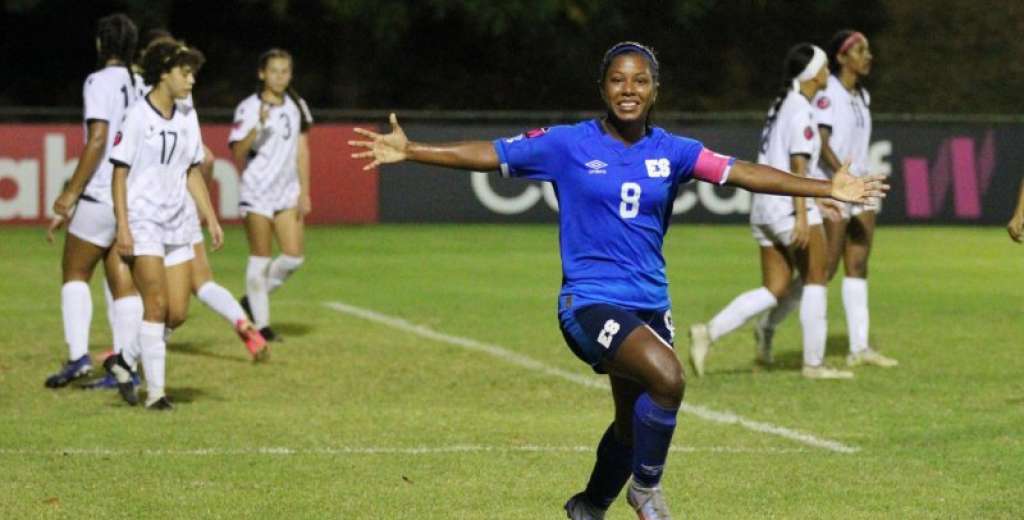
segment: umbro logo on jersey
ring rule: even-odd
[[[669,177],[671,169],[670,163],[667,158],[662,158],[658,159],[649,159],[645,160],[645,165],[647,170],[648,176],[653,178],[664,177]]]
[[[607,172],[605,168],[609,165],[599,160],[595,159],[584,164],[589,169],[588,174],[606,174]]]

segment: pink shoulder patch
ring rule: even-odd
[[[812,140],[814,136],[814,134],[813,129],[809,126],[805,128],[804,133],[804,137],[808,140]]]
[[[830,106],[831,102],[827,96],[822,96],[817,100],[817,105],[819,109],[826,109]]]
[[[524,133],[524,134],[527,139],[539,137],[544,135],[548,132],[548,128],[542,127],[543,128],[538,128],[530,130]]]

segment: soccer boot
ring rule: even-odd
[[[627,501],[637,514],[639,520],[671,520],[671,516],[666,503],[660,486],[656,486],[649,488],[639,486],[634,480],[629,486],[627,493]]]
[[[146,410],[159,411],[170,411],[174,409],[172,403],[168,400],[166,396],[161,396],[154,400],[148,402],[145,406]]]
[[[276,333],[268,326],[259,329],[259,332],[264,339],[268,342],[282,342],[283,338]]]
[[[269,357],[269,347],[266,340],[254,326],[248,320],[238,320],[235,324],[235,330],[238,335],[255,361],[266,361]]]
[[[75,360],[70,360],[64,363],[59,371],[48,377],[45,381],[46,388],[61,388],[73,381],[88,376],[92,370],[92,365],[89,355],[86,354]]]
[[[705,360],[709,350],[711,343],[709,332],[706,324],[702,323],[692,324],[689,330],[689,334],[691,342],[690,349],[690,360],[697,376],[700,377],[704,375],[704,370]]]
[[[882,354],[875,350],[869,348],[856,353],[850,353],[845,360],[848,367],[854,367],[862,365],[868,365],[886,368],[891,368],[899,365],[898,361]]]
[[[836,369],[822,365],[818,366],[804,365],[802,369],[802,376],[807,379],[823,380],[828,379],[854,379],[854,374],[849,371]]]
[[[138,404],[139,400],[136,390],[136,386],[133,381],[133,371],[124,360],[121,354],[116,354],[107,358],[104,362],[104,367],[108,373],[116,380],[116,385],[120,395],[125,402],[132,406]]]
[[[103,376],[80,386],[81,389],[90,390],[97,390],[116,389],[118,388],[116,379],[109,372]],[[132,382],[136,387],[140,385],[140,380],[138,372],[132,371]]]
[[[599,508],[591,504],[586,498],[584,493],[580,492],[572,497],[565,503],[564,508],[569,519],[574,520],[603,520],[605,517],[605,510]]]
[[[761,327],[759,323],[754,326],[755,352],[755,360],[757,364],[764,366],[771,366],[774,362],[772,347],[772,341],[775,330]]]

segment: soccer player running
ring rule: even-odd
[[[869,94],[861,83],[870,72],[873,59],[867,38],[858,31],[844,30],[835,34],[828,45],[830,76],[825,90],[818,95],[813,104],[822,144],[820,161],[812,164],[812,176],[829,179],[841,166],[841,160],[850,162],[850,172],[856,176],[868,175],[869,151],[872,126]],[[849,343],[849,353],[846,359],[847,366],[871,365],[886,368],[898,366],[898,361],[875,350],[869,343],[868,267],[877,215],[881,208],[880,200],[871,200],[864,204],[824,202],[823,206],[832,205],[837,211],[825,211],[828,258],[827,274],[829,281],[836,275],[839,261],[843,260],[845,274],[842,285],[842,299],[846,315]],[[794,291],[772,312],[767,314],[757,325],[758,351],[770,351],[774,329],[800,301],[800,291]]]
[[[115,351],[121,351],[134,339],[142,319],[142,302],[133,284],[129,269],[111,247],[114,242],[116,227],[111,190],[112,165],[107,161],[115,136],[120,129],[125,112],[141,95],[142,79],[130,71],[137,40],[137,28],[126,15],[118,13],[100,19],[97,24],[96,43],[102,69],[89,75],[83,87],[86,145],[69,182],[54,203],[53,210],[56,215],[48,231],[48,239],[52,240],[53,232],[69,221],[63,250],[61,304],[65,338],[69,351],[68,361],[45,381],[45,387],[60,388],[91,373],[92,364],[88,351],[89,332],[92,315],[92,303],[89,282],[97,264],[103,259],[106,282],[112,294],[113,303],[107,302]]]
[[[762,286],[739,295],[706,324],[700,323],[691,326],[691,361],[698,376],[703,375],[706,357],[712,344],[756,316],[774,307],[792,291],[803,291],[800,318],[803,330],[803,376],[812,379],[849,379],[853,373],[824,366],[827,335],[826,243],[821,214],[815,202],[802,197],[754,194],[750,218],[753,237],[760,247]],[[758,162],[805,178],[819,158],[821,143],[811,101],[825,86],[828,77],[827,58],[823,50],[807,42],[791,47],[785,59],[782,90],[770,109],[762,133]],[[757,360],[765,365],[772,362],[771,350],[758,348]],[[793,282],[793,271],[799,271],[799,282]]]
[[[599,373],[609,373],[616,415],[597,447],[597,461],[585,491],[575,494],[564,506],[571,519],[601,519],[632,474],[627,500],[641,519],[671,518],[660,484],[685,385],[683,370],[672,347],[673,331],[662,247],[678,186],[694,178],[716,184],[729,184],[755,191],[859,201],[882,193],[884,186],[875,178],[854,179],[842,171],[831,181],[807,179],[713,153],[697,141],[671,134],[650,124],[649,115],[658,94],[659,64],[651,48],[626,41],[610,47],[600,65],[599,88],[607,112],[604,117],[571,125],[535,130],[504,140],[430,144],[409,141],[392,113],[390,133],[383,135],[364,129],[355,130],[370,140],[349,142],[353,146],[369,149],[352,156],[372,160],[365,168],[407,160],[466,170],[499,170],[504,175],[546,181],[556,185],[560,210],[560,244],[564,282],[558,298],[558,318],[563,335],[572,352]]]
[[[308,135],[313,122],[308,106],[292,87],[293,59],[287,51],[275,48],[264,52],[259,59],[258,75],[261,82],[260,90],[243,101],[237,106],[229,142],[235,161],[242,173],[239,205],[244,220],[250,251],[246,273],[246,294],[242,299],[242,304],[263,336],[271,341],[280,339],[270,326],[269,294],[279,288],[304,262],[303,218],[311,212],[309,172],[310,157]],[[281,254],[271,261],[272,241],[276,237]]]
[[[116,378],[121,395],[131,405],[139,401],[130,380],[130,372],[141,357],[148,390],[146,408],[154,410],[168,410],[173,407],[165,394],[165,370],[166,348],[164,333],[167,320],[168,292],[165,263],[173,265],[191,260],[193,232],[187,219],[186,204],[190,193],[207,223],[215,250],[222,246],[223,234],[212,208],[204,182],[197,167],[204,155],[196,112],[180,110],[175,101],[186,97],[192,90],[197,72],[205,60],[200,52],[177,42],[157,42],[146,53],[142,64],[145,82],[154,88],[128,111],[121,131],[116,136],[110,159],[115,166],[113,174],[113,196],[117,225],[116,252],[129,260],[134,280],[143,300],[144,314],[137,341],[129,348],[107,359],[103,366]]]

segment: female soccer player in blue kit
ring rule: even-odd
[[[607,115],[576,124],[535,130],[507,139],[429,145],[408,140],[394,114],[390,115],[391,133],[383,135],[364,129],[355,129],[369,141],[349,141],[350,145],[369,149],[351,156],[373,160],[365,168],[406,160],[468,170],[500,170],[503,175],[547,181],[556,185],[560,210],[560,244],[564,281],[558,300],[558,316],[563,336],[574,353],[599,373],[609,373],[615,406],[615,419],[598,445],[596,463],[586,490],[570,498],[564,507],[571,519],[600,519],[632,474],[627,500],[642,520],[671,517],[659,485],[685,387],[684,372],[672,346],[673,332],[662,245],[671,214],[671,205],[681,184],[693,179],[738,186],[752,191],[856,201],[883,194],[885,187],[877,177],[854,178],[843,170],[830,181],[799,178],[782,171],[716,154],[695,140],[673,135],[650,124],[648,117],[657,96],[659,65],[652,50],[636,42],[622,42],[608,49],[601,64],[599,84]]]

